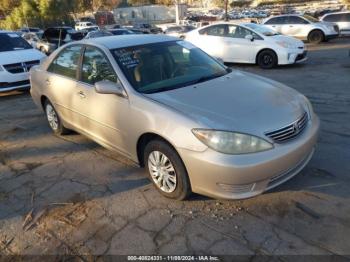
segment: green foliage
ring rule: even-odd
[[[35,26],[43,28],[55,25],[69,25],[73,24],[73,18],[77,18],[79,14],[88,11],[97,11],[101,9],[111,9],[118,5],[122,0],[0,0],[0,13],[6,14],[6,18],[4,21],[0,21],[0,27],[13,30],[25,26],[29,26],[33,27]]]

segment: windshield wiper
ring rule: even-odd
[[[142,92],[148,94],[162,92],[167,91],[192,85],[200,83],[216,78],[226,75],[221,73],[219,74],[215,74],[208,76],[203,76],[197,79],[183,83],[181,83],[174,85],[166,87],[162,87],[160,88],[144,91]],[[233,70],[229,68],[229,70],[227,70],[228,73],[232,71]],[[140,89],[139,91],[141,91]]]
[[[195,80],[190,82],[188,85],[192,85],[204,82],[220,77],[225,75],[226,74],[221,74],[221,73],[219,74],[215,74],[207,76],[203,76]]]

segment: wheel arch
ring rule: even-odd
[[[258,58],[261,52],[266,51],[271,51],[276,55],[277,59],[277,64],[278,66],[279,59],[278,55],[276,51],[270,48],[261,48],[263,49],[259,50],[255,58],[255,64],[259,63],[258,62]]]
[[[45,110],[45,102],[50,100],[44,95],[43,94],[40,98],[40,103],[42,107],[43,110]]]
[[[179,156],[182,161],[183,163],[183,161],[180,155],[173,144],[168,140],[162,136],[156,133],[152,132],[145,132],[147,133],[143,133],[138,139],[136,144],[136,148],[137,158],[138,162],[141,167],[144,167],[144,158],[143,153],[145,148],[148,143],[154,140],[158,140],[157,139],[162,141],[169,145]]]
[[[316,27],[318,28],[312,28],[314,29],[310,30],[307,36],[307,40],[309,41],[309,37],[312,32],[319,31],[322,33],[323,37],[324,40],[326,36],[326,35],[322,28]]]

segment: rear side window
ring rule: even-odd
[[[83,59],[82,70],[82,74],[81,78],[82,82],[93,85],[97,82],[104,80],[108,80],[117,83],[117,77],[112,67],[104,54],[99,50],[93,47],[87,47],[85,50]]]
[[[273,18],[272,18],[265,22],[267,23],[264,24],[287,24],[287,17],[275,17]]]
[[[289,16],[288,19],[288,24],[309,24],[309,22],[304,19],[297,16]]]
[[[48,71],[53,73],[74,79],[76,79],[78,65],[81,54],[81,46],[75,45],[77,46],[71,46],[66,48],[59,53],[59,54],[53,61],[50,65],[48,69]]]
[[[198,32],[203,35],[220,36],[225,36],[225,32],[226,26],[224,25],[215,25],[203,29]]]

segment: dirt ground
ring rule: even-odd
[[[210,254],[217,255],[288,255],[292,254],[315,255],[338,254],[344,259],[350,257],[350,39],[342,39],[316,46],[309,46],[309,60],[302,64],[282,67],[271,70],[261,70],[257,66],[230,65],[235,70],[244,70],[275,79],[296,89],[309,98],[321,120],[322,127],[315,155],[306,168],[296,177],[274,190],[257,197],[240,201],[220,201],[196,195],[186,202],[171,201],[161,196],[146,179],[144,172],[122,157],[103,148],[78,134],[56,137],[51,133],[43,113],[35,107],[28,93],[14,93],[0,95],[0,255],[35,255],[42,254],[57,255],[62,254],[77,255],[85,261],[91,255],[143,254],[190,255]],[[281,260],[295,260],[292,256]]]

